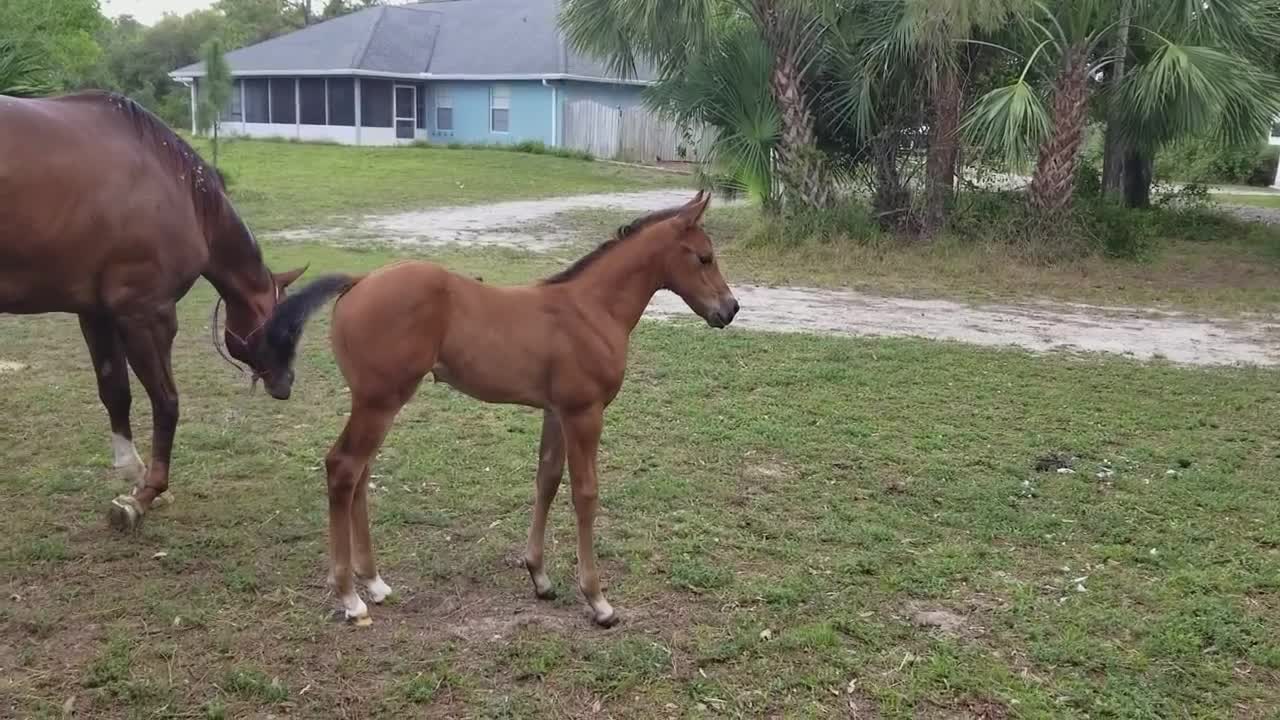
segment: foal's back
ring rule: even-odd
[[[335,306],[331,339],[337,360],[354,394],[370,399],[404,402],[426,374],[482,401],[544,407],[555,390],[559,371],[576,362],[582,319],[571,294],[559,286],[496,287],[450,271],[432,262],[406,261],[386,266],[359,280]]]

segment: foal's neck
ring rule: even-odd
[[[656,243],[646,243],[644,238],[638,237],[629,240],[621,246],[604,256],[574,281],[576,290],[604,309],[608,315],[629,333],[634,329],[654,295],[663,285],[658,247]]]

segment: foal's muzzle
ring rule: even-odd
[[[730,296],[721,302],[718,307],[710,312],[707,317],[707,321],[710,326],[717,329],[727,327],[734,319],[740,308],[739,302],[732,296]]]

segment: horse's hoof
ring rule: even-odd
[[[535,584],[535,595],[538,599],[548,601],[556,599],[557,595],[557,592],[554,586],[549,583],[545,588],[540,588]]]
[[[367,614],[359,616],[347,618],[348,623],[356,627],[367,627],[373,624],[372,618]]]
[[[381,605],[385,600],[393,594],[393,589],[379,576],[364,584],[371,600],[375,604]]]
[[[152,510],[156,510],[171,506],[174,502],[174,499],[170,491],[166,491],[155,498],[152,503],[151,508]]]
[[[614,608],[610,608],[605,614],[593,613],[593,619],[596,625],[602,628],[611,628],[615,626],[620,622],[621,618],[620,614]]]
[[[113,500],[109,508],[108,519],[112,528],[121,532],[135,532],[140,528],[144,518],[144,511],[141,504],[133,497],[128,495],[122,495]]]

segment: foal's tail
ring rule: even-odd
[[[346,292],[363,278],[359,276],[336,274],[320,277],[298,292],[290,295],[278,305],[264,329],[265,348],[274,367],[291,368],[306,322],[327,301]]]

